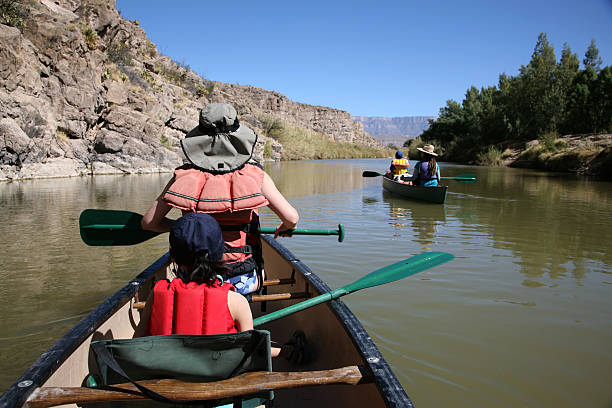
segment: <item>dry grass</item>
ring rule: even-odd
[[[381,149],[350,143],[333,141],[323,134],[292,124],[271,116],[265,116],[257,118],[262,122],[264,131],[266,135],[279,141],[283,146],[282,160],[324,159],[359,158],[386,157],[390,156],[390,149],[386,148]]]

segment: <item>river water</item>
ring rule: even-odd
[[[361,178],[362,170],[385,171],[389,160],[370,159],[278,163],[265,166],[279,188],[299,211],[301,228],[334,228],[341,222],[346,228],[345,243],[338,243],[336,237],[308,236],[282,238],[282,242],[334,288],[348,284],[370,271],[425,251],[444,251],[455,255],[455,260],[395,283],[360,291],[343,298],[368,330],[417,407],[577,407],[611,407],[612,399],[612,184],[559,174],[517,169],[472,167],[441,163],[442,176],[477,173],[477,184],[450,182],[445,206],[392,197],[382,191],[380,178]],[[78,217],[84,208],[123,209],[143,213],[170,177],[164,174],[26,181],[0,184],[0,241],[2,265],[0,272],[0,390],[5,390],[34,360],[86,314],[167,250],[167,235],[131,247],[88,247],[79,240]],[[269,210],[262,211],[262,226],[273,227],[278,223]]]

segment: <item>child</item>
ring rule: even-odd
[[[156,283],[151,298],[146,302],[150,312],[148,335],[189,334],[217,334],[234,333],[253,329],[253,320],[249,303],[244,296],[236,292],[231,284],[224,281],[224,275],[228,270],[223,258],[225,244],[220,226],[214,218],[205,213],[189,213],[174,221],[170,233],[170,256],[176,267],[175,272],[178,277],[171,281],[161,280]],[[303,345],[297,345],[294,339],[282,348],[282,356],[299,363],[303,362],[305,353]],[[281,355],[281,347],[271,347],[272,358]],[[296,338],[305,342],[302,332],[296,332]]]

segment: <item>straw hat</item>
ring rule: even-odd
[[[192,164],[203,170],[218,174],[230,172],[240,168],[251,159],[258,136],[250,128],[239,124],[235,108],[229,104],[216,103],[208,105],[200,111],[199,125],[190,131],[181,142],[181,146],[186,157]]]
[[[435,156],[439,156],[438,155],[437,153],[434,153],[434,146],[430,144],[427,144],[422,147],[423,148],[418,147],[417,150],[418,150],[429,155]]]

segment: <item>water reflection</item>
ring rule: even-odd
[[[479,182],[465,185],[451,180],[445,206],[398,198],[383,192],[380,178],[361,178],[362,170],[385,171],[389,160],[355,160],[266,164],[266,170],[300,213],[301,228],[332,228],[343,222],[348,235],[342,244],[332,237],[299,236],[281,241],[334,288],[345,285],[363,274],[424,251],[442,251],[454,254],[455,260],[413,278],[350,295],[345,300],[362,321],[418,406],[605,406],[612,370],[610,311],[612,307],[612,183],[520,169],[486,168],[441,164],[445,176],[475,172]],[[86,247],[80,240],[77,217],[84,208],[122,209],[144,213],[171,175],[163,174],[28,181],[0,184],[0,261],[0,388],[4,389],[77,320],[158,257],[167,249],[167,236],[162,235],[144,243],[127,247]],[[265,226],[276,226],[277,218],[266,209],[261,213]]]
[[[269,163],[264,167],[272,178],[280,191],[288,198],[306,197],[319,194],[339,193],[343,191],[351,190],[361,188],[364,181],[360,172],[353,171],[350,167],[340,161],[299,161],[297,162]]]
[[[413,200],[403,199],[383,190],[382,194],[384,202],[388,205],[390,225],[393,227],[393,236],[400,240],[402,229],[410,229],[413,239],[421,245],[422,251],[432,251],[436,235],[437,227],[446,221],[446,206],[428,203],[423,203]]]
[[[454,214],[466,224],[477,224],[484,226],[493,239],[495,247],[511,250],[525,277],[523,284],[530,287],[544,285],[543,280],[553,280],[570,277],[579,282],[584,279],[586,273],[592,266],[585,267],[585,259],[608,265],[612,264],[612,255],[602,246],[602,242],[612,242],[611,227],[612,219],[611,192],[610,183],[596,182],[576,177],[551,173],[535,172],[531,170],[499,169],[494,168],[479,176],[479,183],[473,185],[468,195],[468,187],[458,187],[467,193],[461,197],[461,205]],[[596,223],[599,227],[596,233],[592,233]],[[470,218],[465,218],[465,213],[470,214]]]

